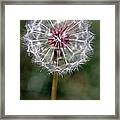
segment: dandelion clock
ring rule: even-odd
[[[92,45],[95,36],[91,30],[91,25],[90,21],[84,20],[28,20],[25,26],[26,32],[23,37],[23,40],[25,45],[27,49],[26,51],[28,55],[32,55],[32,60],[34,63],[47,69],[49,73],[53,75],[52,87],[51,94],[51,99],[55,101],[57,94],[57,84],[59,77],[64,75],[68,73],[70,74],[74,71],[80,67],[88,61],[89,61],[94,51]]]

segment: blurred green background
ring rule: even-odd
[[[94,53],[90,60],[80,68],[79,67],[79,71],[73,71],[73,73],[64,75],[63,77],[59,76],[58,86],[57,95],[57,99],[60,100],[99,100],[100,98],[100,21],[98,20],[91,20],[91,31],[95,34],[95,38],[92,46],[94,49]],[[20,99],[23,100],[49,100],[50,98],[51,93],[52,81],[53,76],[50,74],[49,74],[47,70],[42,68],[31,62],[31,58],[33,57],[28,56],[25,46],[24,47],[23,42],[21,38],[20,51]],[[20,23],[20,35],[23,36],[26,31],[25,29],[25,25],[26,21],[25,20],[21,20]]]

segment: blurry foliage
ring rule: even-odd
[[[89,61],[80,68],[79,67],[79,71],[73,71],[73,73],[71,74],[67,74],[62,77],[60,75],[58,83],[57,99],[60,100],[99,100],[100,98],[100,21],[98,20],[92,20],[91,28],[90,28],[93,33],[95,34],[95,38],[93,41],[93,43],[94,53]],[[25,29],[25,25],[26,21],[25,20],[21,20],[20,23],[20,33],[21,37],[20,52],[20,99],[23,100],[49,100],[50,98],[52,83],[52,75],[48,73],[46,69],[42,68],[34,63],[31,62],[31,58],[33,57],[28,56],[27,51],[26,53],[26,48],[23,44],[22,37],[26,31]]]

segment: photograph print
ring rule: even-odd
[[[100,20],[20,20],[20,100],[100,100]]]

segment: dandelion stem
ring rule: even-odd
[[[56,100],[57,96],[57,90],[58,78],[58,72],[54,72],[52,83],[51,98],[51,100]]]

